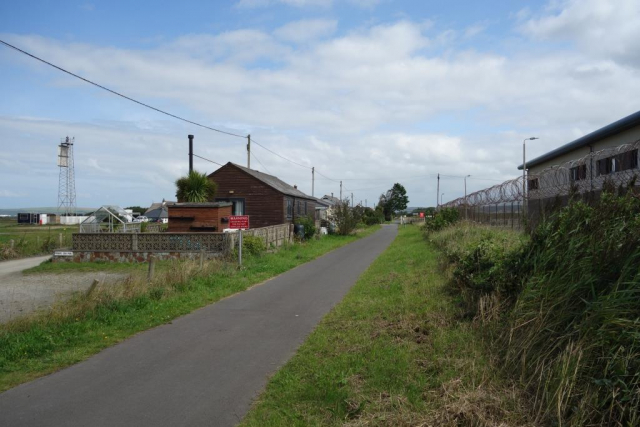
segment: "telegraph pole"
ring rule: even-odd
[[[251,144],[250,133],[247,137],[248,142],[247,145],[247,168],[251,169],[250,168],[250,154]]]
[[[188,135],[189,145],[189,172],[191,173],[193,170],[193,143],[194,135]]]
[[[312,167],[312,197],[314,197],[314,191],[315,175],[315,169],[316,168]]]
[[[365,199],[365,207],[367,207],[367,199]]]
[[[342,181],[340,181],[340,199],[341,203],[343,201],[342,186]]]
[[[354,207],[353,197],[353,193],[351,193],[351,207]]]
[[[437,202],[436,209],[438,209],[440,203],[439,202],[439,197],[440,192],[439,188],[440,184],[440,175],[438,172],[437,179],[437,192],[436,196],[437,198]]]

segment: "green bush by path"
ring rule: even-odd
[[[457,209],[453,208],[444,207],[435,212],[433,216],[426,219],[424,227],[426,232],[428,233],[441,230],[459,221],[459,213]]]
[[[597,205],[589,206],[581,202],[572,203],[533,231],[528,241],[514,234],[469,226],[455,227],[430,235],[430,239],[441,247],[450,266],[452,289],[461,294],[470,313],[483,323],[494,336],[496,348],[506,369],[519,379],[535,394],[540,414],[554,423],[574,426],[591,425],[640,426],[640,200],[630,194],[619,196],[605,192]],[[467,233],[463,243],[451,243],[450,238]]]

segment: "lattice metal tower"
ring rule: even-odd
[[[76,194],[75,187],[74,164],[73,147],[75,138],[71,138],[67,137],[62,139],[58,149],[59,182],[58,199],[58,210],[60,215],[76,215]]]

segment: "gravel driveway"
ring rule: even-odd
[[[38,265],[49,258],[49,256],[45,256],[0,262],[0,323],[6,322],[17,317],[39,310],[48,308],[55,302],[69,297],[76,291],[88,289],[96,278],[103,283],[113,283],[123,279],[128,275],[121,273],[113,273],[91,272],[55,274],[43,274],[23,275],[21,271]]]

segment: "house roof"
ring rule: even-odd
[[[328,203],[333,206],[334,205],[338,204],[340,201],[340,199],[336,197],[327,195],[324,195],[321,200],[325,202],[326,203]]]
[[[165,204],[169,207],[195,207],[201,208],[221,207],[232,206],[232,202],[203,202],[199,203],[195,202],[168,202]]]
[[[315,200],[315,198],[307,195],[301,191],[288,184],[276,177],[230,162],[228,162],[224,167],[231,165],[250,175],[283,194],[299,198],[303,198],[311,200]],[[213,177],[221,168],[208,175]]]
[[[527,167],[533,167],[552,159],[561,155],[586,146],[603,139],[617,134],[640,125],[640,111],[632,114],[577,139],[534,159],[527,162]],[[522,170],[522,163],[517,169]]]
[[[144,216],[151,218],[168,218],[168,213],[167,204],[176,203],[174,202],[168,202],[162,201],[164,202],[152,203],[151,207],[145,211]]]

